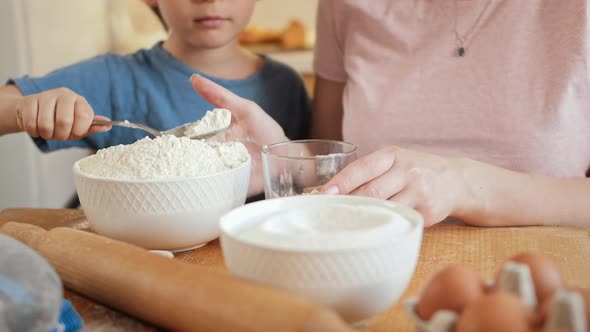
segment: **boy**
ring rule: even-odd
[[[169,31],[169,38],[148,50],[142,50],[126,56],[107,54],[57,70],[43,77],[33,78],[26,76],[8,81],[8,85],[0,88],[0,135],[24,131],[28,133],[42,151],[51,151],[74,146],[98,149],[114,145],[132,143],[146,135],[140,130],[102,126],[91,126],[92,121],[110,119],[144,123],[162,131],[201,118],[212,105],[196,94],[187,79],[195,72],[223,86],[236,94],[260,104],[282,127],[290,139],[304,138],[307,134],[310,106],[303,82],[293,70],[264,56],[252,54],[239,46],[237,36],[247,24],[253,12],[255,0],[196,1],[188,0],[145,0],[148,5],[158,10]],[[104,131],[109,133],[92,135]]]

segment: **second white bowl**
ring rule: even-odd
[[[423,220],[420,214],[406,206],[368,197],[311,195],[272,199],[246,205],[229,212],[221,218],[221,244],[227,269],[236,276],[289,291],[336,310],[349,322],[357,322],[384,311],[399,299],[412,277],[418,258],[422,238]],[[337,241],[326,243],[309,238],[309,246],[305,246],[305,237],[299,237],[296,247],[277,240],[275,245],[268,241],[247,239],[243,235],[245,231],[282,211],[303,211],[320,207],[333,206],[367,206],[379,208],[380,213],[387,215],[395,221],[406,224],[402,227],[381,228],[357,233],[353,231],[340,234]],[[363,210],[359,208],[357,218],[365,218]],[[347,246],[346,237],[351,241]],[[331,219],[330,223],[339,222]]]

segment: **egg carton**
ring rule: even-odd
[[[559,288],[553,296],[548,315],[543,328],[563,329],[573,332],[584,332],[588,331],[588,324],[585,314],[585,303],[583,297],[577,292]],[[520,297],[523,302],[534,310],[538,309],[539,305],[535,292],[534,286],[529,267],[524,264],[513,262],[507,262],[498,278],[498,290],[513,293]],[[430,320],[427,321],[420,318],[416,312],[416,306],[419,300],[417,295],[408,299],[403,303],[406,311],[415,323],[418,331],[423,332],[453,332],[460,316],[456,312],[449,310],[440,310],[434,313]],[[494,285],[493,281],[486,281],[486,287],[490,290]]]

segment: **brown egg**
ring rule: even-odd
[[[418,304],[416,306],[416,311],[420,319],[429,320],[436,311],[443,309],[450,310],[461,313],[465,306],[481,296],[484,291],[484,284],[479,274],[475,271],[467,267],[461,266],[450,266],[440,271],[434,275],[422,290]]]
[[[466,306],[456,326],[456,332],[470,332],[474,331],[483,332],[502,332],[506,331],[517,332],[525,332],[531,331],[535,320],[535,313],[517,296],[506,292],[498,291],[484,295],[472,303]]]
[[[510,258],[509,261],[515,262],[527,265],[530,270],[538,303],[542,303],[554,293],[558,288],[562,287],[563,283],[558,269],[553,261],[541,254],[527,253],[522,253]],[[496,277],[497,280],[505,264],[503,264]]]

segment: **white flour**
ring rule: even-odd
[[[184,135],[188,137],[194,137],[198,136],[201,137],[225,128],[229,127],[231,120],[231,112],[226,109],[218,108],[211,111],[207,111],[205,115],[202,119],[197,121],[192,124],[185,130]]]
[[[365,247],[382,240],[390,241],[393,235],[407,232],[412,226],[407,220],[385,208],[377,206],[367,205],[328,204],[282,210],[248,226],[239,233],[238,237],[244,241],[274,248],[291,249],[307,249],[311,250],[320,249],[337,249]]]
[[[136,180],[152,180],[170,178],[203,176],[221,172],[240,166],[249,159],[249,155],[244,145],[238,142],[207,142],[203,140],[194,140],[184,137],[180,138],[170,135],[166,135],[153,139],[147,137],[129,145],[119,145],[99,150],[96,154],[80,161],[80,171],[88,174],[101,177]]]

